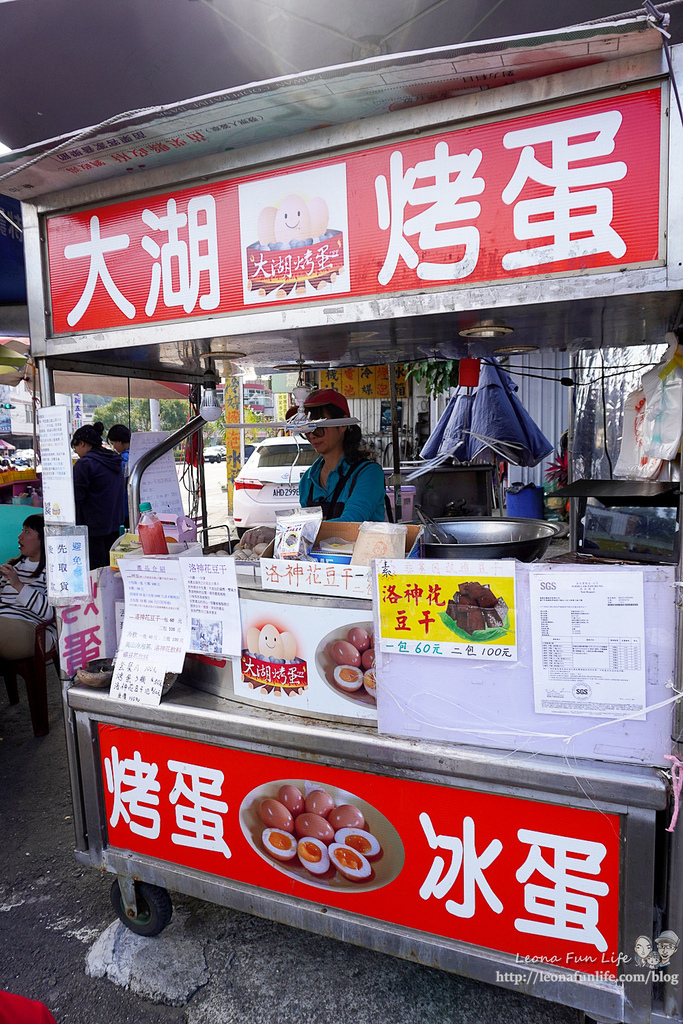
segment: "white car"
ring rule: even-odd
[[[286,509],[299,507],[298,483],[305,470],[316,461],[317,455],[312,446],[300,436],[271,437],[259,443],[235,479],[233,499],[233,517],[239,536],[252,527],[268,525],[275,526],[276,512]]]

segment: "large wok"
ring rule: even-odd
[[[541,558],[545,553],[551,541],[562,532],[562,527],[557,524],[536,519],[505,517],[479,517],[456,519],[436,519],[441,531],[453,539],[453,543],[439,543],[431,532],[429,526],[425,526],[425,554],[426,558],[449,559],[496,559],[512,557],[525,562],[530,562]]]

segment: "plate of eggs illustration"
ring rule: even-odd
[[[319,673],[330,688],[351,702],[363,704],[370,707],[376,707],[376,684],[373,622],[360,622],[337,628],[322,639],[315,653],[315,663]]]
[[[240,826],[247,841],[259,856],[277,870],[293,879],[318,888],[344,892],[361,892],[381,888],[398,877],[404,863],[404,848],[398,832],[387,818],[365,800],[335,786],[298,779],[284,779],[262,784],[254,789],[245,797],[239,812]]]

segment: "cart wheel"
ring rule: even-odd
[[[152,884],[139,881],[135,882],[135,891],[137,906],[137,916],[133,918],[127,916],[122,899],[118,881],[113,881],[110,896],[113,907],[119,918],[130,930],[139,935],[146,936],[156,936],[162,932],[170,922],[173,910],[172,903],[167,891],[163,888]]]

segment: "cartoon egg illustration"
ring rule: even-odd
[[[338,830],[335,834],[335,843],[347,846],[369,860],[379,857],[382,852],[381,846],[376,837],[369,832],[363,829],[355,827],[346,827]]]
[[[375,669],[373,668],[366,671],[363,675],[362,683],[367,692],[374,697],[376,697],[376,678]]]
[[[330,864],[330,860],[328,850],[326,846],[321,840],[311,837],[301,838],[296,847],[296,851],[299,861],[306,870],[312,874],[317,875],[323,875],[329,870]]]
[[[274,828],[266,828],[262,834],[261,839],[265,851],[278,861],[285,862],[293,859],[297,852],[297,841],[291,834],[282,830]]]
[[[365,819],[363,813],[355,805],[349,804],[339,804],[329,815],[327,819],[329,824],[337,831],[346,828],[365,829]],[[337,840],[335,835],[335,841],[341,842],[344,840]]]
[[[367,858],[347,845],[334,842],[330,845],[328,851],[331,864],[347,880],[358,883],[370,880],[372,876],[372,867]]]
[[[363,684],[363,674],[361,669],[350,665],[339,665],[335,667],[333,675],[335,683],[343,690],[350,692],[358,690]]]

